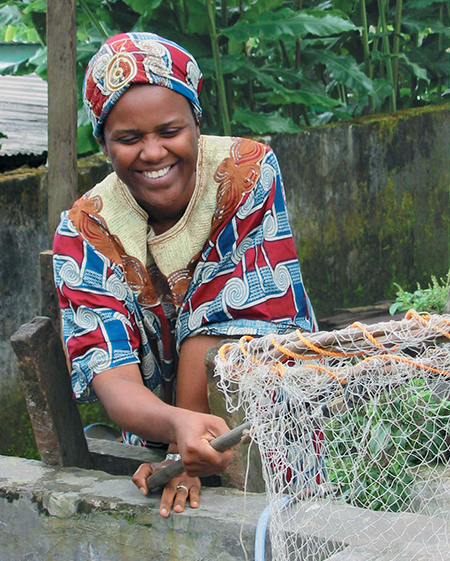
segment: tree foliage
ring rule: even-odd
[[[153,31],[185,46],[198,60],[205,77],[201,100],[204,110],[202,129],[206,133],[259,134],[300,131],[301,127],[357,117],[362,114],[391,111],[438,102],[449,98],[449,0],[398,0],[163,0],[77,0],[78,84],[80,90],[87,62],[108,36],[123,31]],[[26,73],[35,71],[46,78],[45,16],[46,0],[0,0],[0,40],[38,42],[41,46],[35,56],[23,60],[6,69],[5,73]],[[95,149],[86,115],[80,105],[79,120],[79,151],[84,153]]]

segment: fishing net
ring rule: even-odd
[[[314,561],[331,560],[413,560],[450,560],[450,315],[418,315],[410,310],[403,320],[366,326],[357,322],[344,330],[309,334],[298,331],[282,336],[244,337],[221,348],[216,361],[218,384],[225,394],[228,410],[232,412],[242,408],[253,427],[253,438],[260,450],[270,514],[270,543],[273,559]]]

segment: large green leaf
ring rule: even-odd
[[[229,74],[234,74],[241,68],[247,65],[247,61],[244,56],[245,55],[239,54],[241,55],[227,55],[221,57],[221,63],[222,71],[224,75]],[[198,61],[202,71],[205,77],[210,77],[215,76],[215,70],[214,59],[210,57],[211,58],[203,58]]]
[[[314,112],[310,111],[309,116],[311,123],[311,125],[316,126],[327,124],[331,121],[342,120],[346,120],[354,117],[355,116],[352,110],[341,105],[339,108],[333,108],[330,110],[326,110],[320,107],[314,108]]]
[[[246,61],[236,72],[236,76],[244,80],[252,80],[266,89],[269,93],[273,93],[294,88],[294,84],[301,84],[303,90],[320,95],[326,95],[325,87],[323,83],[313,79],[300,70],[282,68],[274,65],[267,65],[260,68],[248,61]]]
[[[77,116],[77,126],[79,127],[89,125],[91,122],[88,115],[87,110],[86,112],[85,108],[82,104],[78,111]]]
[[[353,23],[347,20],[334,15],[322,14],[307,11],[295,12],[287,7],[275,12],[265,12],[255,19],[251,21],[240,21],[232,27],[222,30],[222,33],[231,39],[245,41],[252,37],[257,37],[261,39],[273,39],[275,37],[279,39],[287,36],[296,37],[301,35],[310,34],[318,36],[327,36],[357,29]]]
[[[18,25],[22,23],[22,15],[18,7],[9,5],[5,5],[0,8],[0,26],[13,25]]]
[[[40,49],[39,45],[35,44],[23,44],[12,42],[10,43],[6,43],[1,46],[1,59],[3,64],[9,63],[9,65],[21,64],[30,60]]]
[[[285,69],[274,66],[268,66],[264,68],[264,73],[278,80],[284,87],[292,89],[294,84],[300,84],[303,90],[304,90],[321,95],[326,95],[326,88],[324,83],[316,78],[312,72],[304,72],[303,70]]]
[[[25,15],[26,14],[33,12],[37,12],[46,13],[47,9],[47,5],[46,0],[34,0],[27,5],[24,11]]]
[[[229,41],[221,40],[221,64],[230,88],[229,103],[236,109],[235,122],[257,134],[299,130],[292,120],[284,118],[276,108],[288,104],[307,106],[310,123],[321,123],[359,116],[368,105],[370,94],[376,112],[385,109],[386,99],[392,92],[392,84],[380,75],[388,56],[394,61],[396,57],[380,52],[382,33],[371,33],[368,38],[372,47],[378,39],[379,51],[371,49],[371,63],[375,61],[373,83],[362,72],[362,49],[358,26],[360,22],[360,0],[315,0],[302,3],[315,9],[296,11],[294,0],[227,0],[226,4],[216,1],[216,22],[220,27],[222,6],[226,5],[228,23],[237,22],[222,33]],[[88,10],[81,10],[81,1],[77,0],[77,85],[81,87],[86,63],[104,39],[103,30],[111,34],[123,31],[154,31],[183,45],[197,58],[206,78],[204,88],[205,122],[215,134],[220,134],[217,115],[214,66],[204,0],[81,0]],[[403,7],[399,62],[399,85],[403,92],[398,101],[400,109],[416,103],[420,95],[420,103],[436,101],[439,86],[448,95],[449,56],[446,51],[450,34],[447,19],[441,23],[439,9],[445,0],[404,0]],[[0,39],[9,38],[13,41],[45,41],[45,0],[0,0]],[[45,50],[40,50],[35,58],[22,57],[5,71],[20,74],[36,70],[42,77],[46,76]],[[348,106],[344,107],[325,92],[334,90],[337,85],[345,85],[349,91]],[[374,0],[366,0],[368,20],[372,30],[376,29],[378,18],[378,3]],[[301,38],[301,69],[293,70],[295,40]],[[90,135],[88,128],[80,132],[80,143]],[[393,23],[394,7],[392,1],[387,23]],[[412,91],[405,93],[405,85],[410,85],[410,75],[417,79],[412,81]],[[253,96],[254,112],[248,111],[249,95]],[[243,43],[246,49],[248,58],[243,56]],[[385,34],[392,40],[392,30]]]
[[[47,47],[44,47],[38,50],[35,55],[29,60],[29,64],[35,67],[35,71],[39,76],[45,80],[47,80]]]
[[[423,33],[427,35],[431,33],[442,33],[448,36],[449,33],[448,26],[444,26],[439,20],[432,20],[431,22],[429,18],[421,17],[421,14],[413,15],[410,13],[405,15],[402,19],[402,28],[407,30],[410,33]]]
[[[89,124],[85,124],[87,125],[78,126],[77,133],[77,154],[81,155],[94,152],[98,152],[99,146],[92,134],[92,126]]]
[[[409,9],[413,9],[422,10],[429,7],[434,4],[441,4],[444,2],[441,0],[408,0],[408,7]]]
[[[339,101],[327,96],[317,94],[303,90],[291,90],[281,87],[278,91],[273,93],[271,92],[258,94],[257,97],[275,105],[284,105],[293,103],[296,104],[303,104],[308,106],[317,105],[325,108],[330,107],[335,107],[341,105]]]
[[[251,130],[252,132],[257,134],[278,133],[292,133],[292,134],[300,132],[302,129],[293,122],[292,119],[281,116],[279,112],[263,113],[254,113],[248,109],[237,108],[234,112],[233,117],[233,122],[244,126]]]
[[[375,107],[381,107],[385,101],[392,92],[393,86],[391,82],[383,78],[379,78],[374,81],[373,95]]]
[[[393,90],[393,86],[391,82],[383,78],[379,78],[373,81],[374,88],[371,94],[374,107],[381,108],[386,100],[391,94]],[[349,108],[353,113],[353,117],[357,117],[362,115],[369,105],[369,95],[359,95],[357,98],[356,96],[352,99],[357,102],[350,105]]]
[[[450,31],[449,27],[438,20],[434,21],[430,21],[426,19],[415,19],[409,16],[405,16],[402,21],[402,26],[410,33],[422,33],[425,35],[430,35],[434,33],[441,34],[447,37],[450,37]]]
[[[136,12],[140,14],[146,14],[150,13],[161,5],[162,0],[122,0]]]
[[[371,432],[368,447],[371,453],[376,456],[391,444],[391,426],[385,422],[379,422],[372,428]]]
[[[184,0],[183,4],[186,6],[188,17],[186,32],[191,35],[200,35],[209,36],[209,27],[205,4],[205,0]],[[180,43],[184,45],[184,43]]]
[[[334,8],[343,12],[347,14],[351,14],[354,10],[355,9],[355,5],[359,4],[359,0],[333,0],[332,4]]]
[[[411,61],[405,53],[400,53],[398,57],[400,61],[404,62],[414,76],[419,79],[424,80],[428,83],[430,83],[430,80],[427,74],[427,70],[416,63]]]
[[[253,65],[248,61],[236,72],[237,76],[245,80],[255,80],[261,85],[265,88],[270,91],[277,91],[281,86],[277,80],[273,77],[272,73],[269,73],[267,67],[259,68]]]
[[[281,7],[285,4],[285,0],[257,0],[250,4],[248,8],[245,12],[245,17],[247,20],[255,17],[262,14],[262,13],[271,11]]]
[[[103,42],[102,38],[98,37],[95,41],[91,41],[88,43],[82,43],[77,46],[77,61],[86,64],[90,59],[97,51],[100,47]]]
[[[327,49],[318,49],[313,52],[308,52],[309,59],[314,62],[319,62],[325,65],[327,69],[332,75],[337,82],[345,85],[356,92],[366,92],[370,93],[374,90],[372,81],[360,68],[351,55],[337,55],[333,52]]]
[[[430,31],[438,34],[443,35],[446,37],[450,37],[450,29],[448,25],[444,25],[442,22],[438,21],[433,21],[435,22],[430,22],[429,27]]]
[[[408,52],[408,57],[410,61],[415,62],[430,72],[430,77],[434,73],[440,77],[448,77],[450,70],[450,53],[444,51],[438,52],[434,49],[426,47],[422,47],[414,52]]]
[[[336,37],[313,37],[315,38],[302,39],[301,43],[302,45],[302,49],[308,48],[332,47],[336,41]]]

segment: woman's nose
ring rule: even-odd
[[[163,139],[152,136],[148,138],[144,137],[142,147],[140,154],[140,158],[146,161],[157,162],[163,159],[167,154],[167,150],[164,145]]]

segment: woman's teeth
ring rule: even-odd
[[[154,171],[143,171],[142,173],[146,178],[155,179],[162,177],[168,173],[172,166],[167,166],[167,167],[160,169],[162,170]]]

